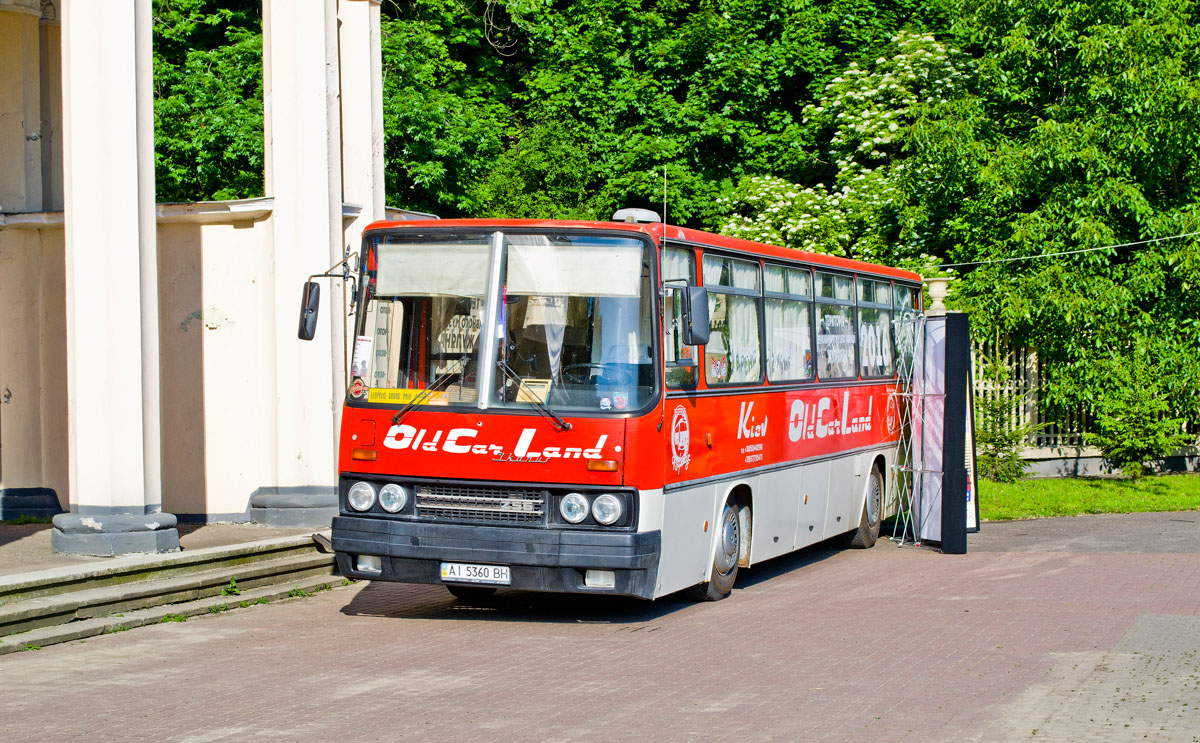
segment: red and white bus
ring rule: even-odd
[[[740,569],[838,535],[854,546],[870,547],[878,536],[900,426],[894,401],[896,317],[920,310],[920,276],[903,270],[766,245],[663,224],[651,211],[625,221],[440,220],[374,223],[365,233],[355,310],[355,347],[339,450],[340,515],[333,520],[332,541],[341,573],[354,578],[444,585],[457,597],[479,599],[499,587],[656,598],[688,588],[703,599],[727,597]]]

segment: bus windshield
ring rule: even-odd
[[[653,298],[646,242],[631,237],[564,233],[453,233],[432,231],[420,234],[388,234],[373,238],[363,291],[353,365],[351,396],[381,402],[527,409],[540,405],[571,412],[632,411],[649,403],[655,392],[651,311]],[[486,347],[490,315],[495,332],[495,347]]]

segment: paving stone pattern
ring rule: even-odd
[[[366,583],[298,599],[0,657],[0,740],[311,741],[863,741],[1200,741],[1200,540],[1194,522],[1163,526],[1175,536],[1176,552],[1092,551],[1048,543],[1045,551],[997,549],[987,523],[966,556],[950,556],[882,541],[869,551],[810,550],[757,567],[742,577],[730,600],[697,605],[672,597],[655,603],[502,592],[492,606],[471,608],[437,587]],[[1112,530],[1111,546],[1121,544],[1122,522],[1083,520],[1075,527]],[[1048,521],[1019,527],[1055,533],[1062,525]]]

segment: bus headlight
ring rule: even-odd
[[[408,493],[406,489],[399,485],[393,483],[389,483],[382,488],[379,493],[379,503],[384,510],[390,513],[396,513],[403,509],[407,503],[408,497]]]
[[[589,509],[588,501],[581,493],[569,493],[561,499],[559,507],[560,513],[566,521],[573,524],[577,524],[583,521],[587,516]]]
[[[354,484],[349,490],[347,496],[347,501],[352,508],[358,511],[367,511],[373,506],[376,498],[376,492],[374,487],[367,482],[359,481]]]
[[[610,525],[615,523],[621,518],[622,512],[622,505],[620,499],[611,494],[603,494],[596,498],[592,505],[591,511],[594,519],[599,523],[603,525]]]

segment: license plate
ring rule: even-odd
[[[440,566],[442,580],[452,582],[483,583],[488,584],[509,585],[511,581],[509,566],[453,563],[442,563]]]

